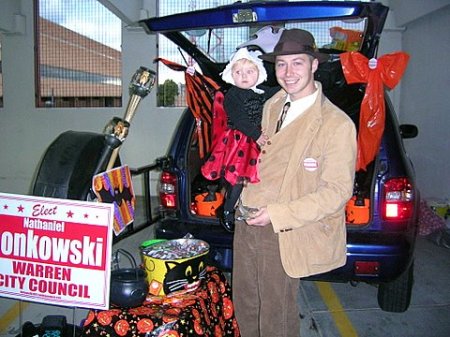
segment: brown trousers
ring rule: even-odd
[[[244,222],[236,221],[234,239],[233,268],[232,283],[235,312],[242,337],[295,337],[300,335],[300,319],[298,303],[299,279],[289,277],[285,272],[282,266],[279,251],[278,237],[273,231],[272,226],[258,227],[249,226]]]

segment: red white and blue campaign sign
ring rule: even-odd
[[[66,306],[99,309],[109,308],[109,297],[112,233],[112,227],[115,207],[111,204],[8,194],[0,193],[0,296],[17,299]]]

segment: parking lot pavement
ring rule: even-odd
[[[377,305],[377,287],[366,284],[359,284],[355,287],[349,284],[333,284],[305,281],[301,283],[301,289],[300,304],[303,317],[301,328],[301,337],[351,337],[355,336],[364,337],[446,337],[450,336],[450,250],[439,246],[421,237],[417,240],[415,264],[415,281],[410,308],[405,313],[391,313],[382,311]]]
[[[415,282],[410,309],[404,313],[393,313],[383,312],[377,305],[377,290],[375,286],[360,284],[355,287],[349,284],[335,284],[320,282],[302,281],[299,300],[302,316],[301,337],[442,337],[450,337],[450,249],[440,247],[422,237],[417,240],[415,267]],[[20,333],[20,325],[27,320],[38,324],[46,314],[61,314],[66,315],[68,322],[80,323],[87,313],[86,309],[73,309],[5,299],[0,300],[0,337],[12,337]],[[119,248],[127,249],[139,258],[139,243],[152,237],[152,229],[149,228],[114,245],[113,250]]]

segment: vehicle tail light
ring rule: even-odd
[[[177,183],[176,185],[177,180],[176,175],[165,171],[163,171],[160,180],[159,193],[161,205],[166,208],[170,208],[173,209],[177,207],[176,199],[177,193]]]
[[[408,178],[394,178],[385,182],[384,186],[383,201],[383,220],[407,220],[413,216],[414,206],[414,193],[412,185]]]

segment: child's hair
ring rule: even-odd
[[[235,85],[234,81],[232,77],[232,72],[237,61],[238,62],[245,62],[247,61],[253,63],[257,67],[258,71],[258,80],[255,86],[256,86],[264,82],[267,78],[267,73],[262,60],[258,56],[262,54],[258,51],[250,51],[246,48],[240,48],[236,53],[232,55],[230,61],[225,68],[222,74],[222,79],[226,82]]]
[[[243,58],[236,60],[233,64],[231,69],[234,70],[235,70],[236,66],[241,65],[251,64],[252,65],[259,71],[257,64],[252,60],[245,58]]]

